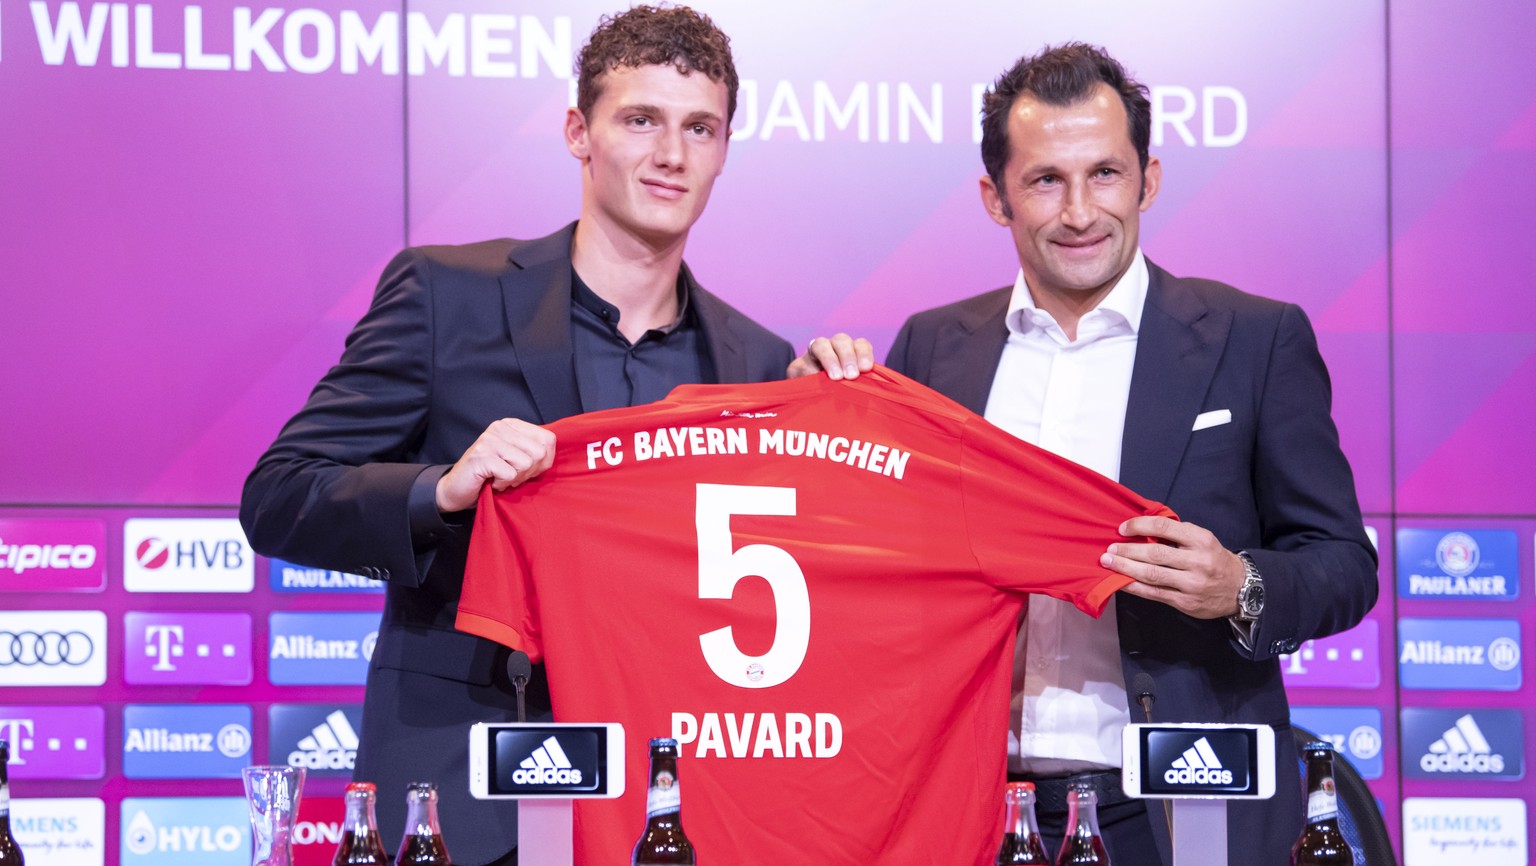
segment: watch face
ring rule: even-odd
[[[1256,617],[1262,612],[1264,597],[1263,585],[1259,584],[1251,584],[1244,587],[1241,599],[1241,605],[1243,614],[1249,617]]]

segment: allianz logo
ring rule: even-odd
[[[526,758],[521,761],[518,769],[513,772],[512,779],[515,784],[540,785],[559,785],[580,784],[583,779],[581,769],[575,769],[555,737],[550,736]]]
[[[1232,771],[1223,768],[1219,759],[1210,745],[1206,737],[1201,737],[1177,759],[1164,774],[1164,781],[1168,784],[1230,786],[1233,781]]]
[[[309,635],[274,635],[271,653],[271,659],[328,660],[349,660],[370,659],[377,641],[377,632],[370,632],[362,640],[324,639]]]
[[[315,769],[350,769],[354,767],[359,738],[342,710],[337,710],[326,716],[325,720],[297,743],[297,748],[288,754],[287,765]]]
[[[1506,764],[1503,755],[1495,753],[1471,714],[1462,715],[1439,739],[1429,745],[1427,752],[1420,758],[1419,765],[1426,773],[1456,773],[1495,774],[1504,772]]]
[[[125,752],[157,753],[212,753],[216,751],[229,758],[237,758],[249,753],[252,740],[250,732],[243,724],[229,724],[221,728],[217,733],[204,731],[174,731],[167,728],[135,727],[128,730],[125,742]]]
[[[1511,671],[1519,665],[1521,653],[1519,643],[1509,637],[1499,637],[1486,646],[1459,644],[1449,644],[1436,640],[1416,640],[1404,642],[1399,660],[1400,664],[1439,665],[1469,665],[1480,666],[1487,664],[1500,671]]]

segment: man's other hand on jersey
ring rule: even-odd
[[[805,353],[790,364],[786,371],[786,378],[795,378],[824,371],[832,380],[855,379],[862,372],[868,372],[875,364],[873,349],[869,341],[863,338],[853,338],[846,334],[840,333],[830,337],[818,337],[811,340]]]
[[[494,490],[501,491],[514,487],[540,474],[551,466],[555,453],[556,436],[549,430],[519,419],[503,418],[492,423],[465,452],[449,471],[440,478],[436,487],[436,500],[439,510],[444,514],[473,508],[483,486],[489,483]]]

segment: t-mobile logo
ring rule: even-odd
[[[0,739],[9,742],[12,746],[9,763],[18,766],[27,764],[25,754],[33,748],[34,723],[32,719],[16,719],[0,718]]]
[[[181,626],[169,625],[152,625],[145,630],[145,650],[146,656],[155,660],[152,670],[159,671],[175,671],[176,667],[172,660],[183,655],[184,631]]]

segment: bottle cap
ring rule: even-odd
[[[1014,781],[1008,783],[1008,789],[1013,790],[1020,790],[1035,791],[1036,787],[1034,783],[1030,781]]]
[[[352,782],[347,785],[345,789],[345,793],[365,792],[371,794],[376,793],[376,784],[369,782]]]
[[[660,748],[667,748],[678,749],[678,741],[673,738],[653,738],[648,742],[651,749]]]
[[[1334,749],[1331,743],[1324,741],[1314,741],[1306,744],[1303,748],[1303,752],[1325,752],[1332,753]]]

